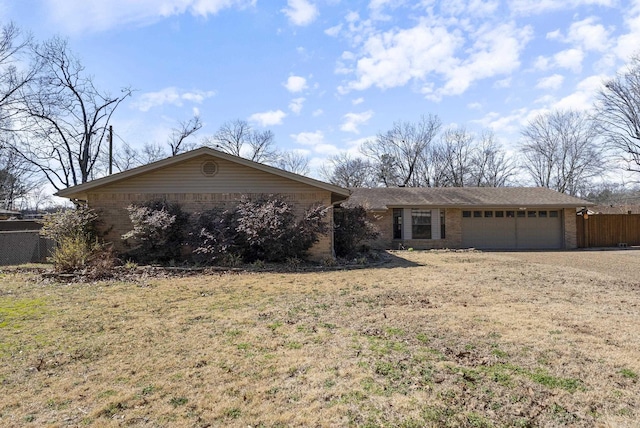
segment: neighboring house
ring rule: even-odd
[[[640,205],[628,204],[612,204],[610,205],[596,205],[589,207],[587,212],[589,215],[602,214],[640,214]]]
[[[508,187],[494,188],[353,188],[351,196],[344,206],[362,205],[368,210],[381,232],[380,238],[370,244],[375,248],[410,248],[420,249],[443,248],[518,249],[576,249],[576,208],[594,205],[586,201],[545,188],[512,188]]]
[[[243,195],[254,197],[267,194],[276,194],[283,197],[294,206],[294,210],[299,216],[308,208],[317,204],[329,207],[346,199],[350,195],[347,189],[211,149],[204,147],[156,162],[58,191],[57,196],[84,202],[99,213],[106,234],[105,239],[113,242],[116,248],[122,250],[121,236],[132,228],[126,207],[132,204],[140,204],[148,200],[161,199],[178,203],[188,212],[202,211],[216,207],[230,207],[237,203]],[[319,260],[333,256],[333,234],[328,234],[310,249],[311,259]],[[330,209],[326,222],[333,223],[333,213]]]

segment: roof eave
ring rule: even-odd
[[[54,195],[71,199],[79,199],[77,195],[82,195],[86,200],[86,195],[88,191],[129,178],[133,177],[158,169],[162,168],[206,154],[256,169],[325,190],[329,191],[333,194],[347,198],[350,194],[349,190],[341,187],[259,163],[235,156],[206,147],[202,147],[198,149],[125,171],[101,178],[85,183],[60,190]]]

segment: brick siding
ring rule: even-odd
[[[403,246],[404,248],[425,249],[456,248],[460,248],[462,241],[462,210],[455,208],[447,208],[445,211],[445,239],[426,240],[428,239],[414,240],[403,239],[399,240],[393,239],[393,210],[391,209],[385,212],[375,212],[369,213],[369,220],[377,227],[380,232],[379,238],[368,242],[367,245],[375,249],[397,249]]]
[[[88,195],[88,205],[99,213],[101,221],[100,229],[105,233],[105,240],[113,243],[114,247],[117,251],[125,251],[126,247],[120,236],[132,229],[132,225],[126,207],[133,204],[140,204],[150,200],[161,199],[179,203],[185,211],[190,213],[204,211],[216,207],[231,208],[236,205],[243,195],[253,199],[264,195],[261,194],[219,193],[218,194],[190,193],[145,194],[141,193],[93,193]],[[283,194],[277,194],[294,205],[294,213],[299,216],[303,214],[306,209],[317,204],[331,207],[331,193],[322,191],[314,192]],[[331,233],[326,236],[321,236],[319,241],[309,250],[309,259],[319,261],[333,257],[333,237]],[[328,224],[333,225],[333,210],[330,209],[326,220]]]

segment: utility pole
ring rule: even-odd
[[[112,173],[113,159],[113,128],[111,124],[109,127],[109,133],[108,137],[109,143],[109,175],[113,174]]]

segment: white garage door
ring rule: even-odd
[[[472,247],[480,249],[559,249],[563,247],[561,214],[561,210],[463,210],[462,215],[462,241],[463,247]]]

